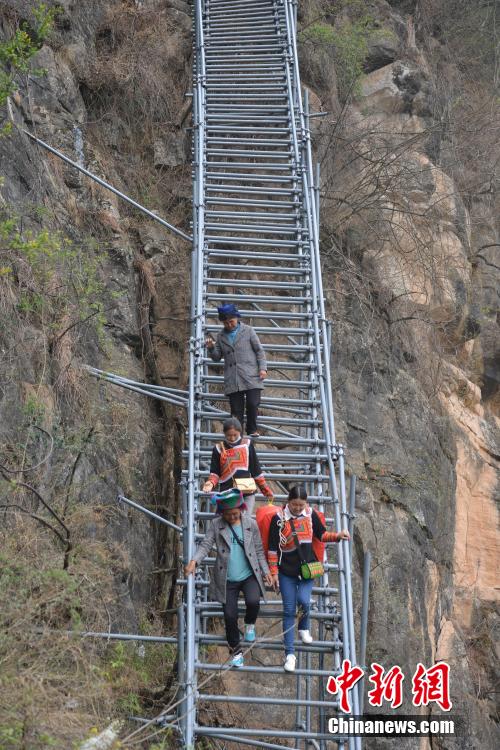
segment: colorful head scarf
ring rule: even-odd
[[[237,508],[241,510],[246,510],[247,508],[246,504],[244,501],[243,495],[241,491],[235,488],[231,488],[231,489],[212,495],[211,499],[211,503],[216,505],[216,512],[219,516],[225,510],[233,509]]]

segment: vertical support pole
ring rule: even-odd
[[[344,563],[346,587],[347,591],[346,600],[346,610],[343,614],[347,619],[350,644],[351,662],[356,665],[356,648],[352,594],[352,587],[351,570],[349,556],[349,546],[345,551],[345,559]],[[343,447],[339,445],[339,471],[340,491],[341,513],[344,518],[347,516],[346,499],[345,476],[344,454]],[[359,699],[358,685],[352,691],[352,697],[353,711],[354,715],[359,715]],[[361,737],[354,737],[354,745],[357,750],[361,748]]]
[[[178,679],[181,690],[183,696],[185,696],[185,632],[184,609],[184,604],[181,603],[177,610],[178,647],[177,658],[177,665]],[[177,707],[177,712],[178,720],[183,740],[185,740],[186,723],[185,708],[185,701],[183,699]]]
[[[185,700],[183,704],[185,719],[185,732],[184,737],[186,750],[194,750],[194,721],[195,699],[195,609],[195,594],[194,575],[188,575],[186,589],[186,624],[185,669]],[[187,515],[186,531],[183,536],[186,540],[185,551],[187,561],[194,555],[194,524],[189,522],[193,517],[193,513],[189,506],[191,493],[186,491],[184,486],[183,491],[184,496],[183,500],[187,505]]]
[[[306,732],[311,734],[311,706],[307,704],[306,709]],[[311,701],[311,684],[309,678],[306,683],[306,701]],[[306,656],[306,669],[310,670],[312,668],[311,657],[311,653],[307,651]]]
[[[297,703],[295,711],[295,727],[297,731],[301,731],[303,729],[302,716],[302,706],[299,704],[302,700],[302,685],[301,676],[297,676],[296,681],[296,697]],[[298,668],[301,669],[302,667],[302,660],[303,654],[300,652],[298,655],[297,662]]]
[[[326,324],[327,328],[327,352],[325,358],[329,365],[330,363],[331,352],[332,330],[332,325],[330,320],[327,320]]]
[[[203,345],[203,253],[205,241],[204,212],[205,104],[205,63],[203,21],[204,1],[194,0],[194,86],[193,90],[194,166],[193,193],[193,240],[192,261],[191,332],[189,354],[188,446],[189,459],[187,485],[184,489],[183,501],[185,509],[184,553],[187,560],[192,559],[195,549],[197,466],[196,454],[200,423],[198,397],[201,385],[200,349]],[[185,733],[184,740],[186,750],[194,750],[196,718],[196,672],[195,667],[197,651],[195,598],[196,594],[194,576],[189,575],[186,584],[185,693]]]
[[[364,670],[366,667],[366,648],[368,620],[369,602],[369,583],[371,559],[371,551],[366,551],[364,555],[363,568],[363,578],[362,601],[361,617],[360,636],[360,665]],[[364,677],[359,683],[359,711],[362,716],[364,707]]]
[[[348,530],[350,535],[349,550],[350,561],[352,566],[353,538],[354,517],[355,511],[355,499],[356,483],[357,477],[353,474],[350,479],[349,494],[349,513]]]
[[[318,161],[316,164],[315,186],[314,188],[316,204],[316,220],[318,235],[320,228],[320,213],[319,209],[320,203],[320,164]]]

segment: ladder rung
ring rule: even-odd
[[[278,262],[304,262],[308,257],[304,255],[295,255],[284,253],[268,253],[255,251],[253,252],[210,248],[207,254],[210,257],[225,257],[235,259],[239,258],[253,261],[257,259],[268,260]]]
[[[238,668],[238,673],[278,674],[283,675],[283,666],[243,666]],[[294,674],[299,675],[306,675],[318,677],[327,677],[340,674],[340,671],[330,670],[301,669],[297,668]],[[202,671],[220,671],[223,665],[219,664],[213,663],[195,662],[195,669]],[[262,733],[270,733],[270,731],[262,729]],[[330,739],[332,735],[327,735]]]
[[[210,144],[211,143],[219,145],[231,144],[244,145],[261,146],[276,145],[281,146],[286,143],[292,146],[292,141],[288,139],[258,139],[228,138],[221,138],[207,137],[206,142]]]
[[[263,104],[256,102],[255,97],[251,95],[244,96],[241,102],[228,101],[234,97],[226,95],[220,95],[221,103],[217,103],[217,98],[211,99],[207,99],[206,111],[208,116],[214,113],[221,111],[227,114],[228,119],[237,113],[247,116],[250,114],[273,112],[271,113],[282,112],[289,113],[289,108],[288,103],[284,104]],[[285,97],[264,97],[265,101],[274,100],[282,102],[286,101]]]
[[[204,694],[198,694],[198,700],[203,701],[211,702],[249,704],[255,704],[293,706],[298,706],[321,707],[330,709],[334,709],[338,707],[338,702],[307,700],[296,700],[289,698],[278,698],[270,696],[260,697],[251,695],[247,696],[222,695]],[[283,650],[282,644],[273,648],[276,650]],[[297,648],[298,651],[304,651],[304,649]]]
[[[297,389],[302,389],[317,388],[320,384],[316,381],[305,381],[283,380],[279,380],[268,378],[265,380],[266,389],[274,387],[280,387],[288,389],[294,388]],[[215,375],[206,375],[203,382],[210,383],[221,384],[224,380],[223,376]]]
[[[308,328],[298,327],[289,327],[257,326],[253,326],[255,332],[261,336],[285,336],[289,337],[302,336],[312,336],[314,333],[314,329],[312,325]],[[217,332],[220,330],[220,326],[216,324],[206,323],[204,326],[204,330],[210,332]]]
[[[207,79],[214,76],[219,73],[226,75],[230,74],[236,81],[239,76],[246,77],[256,72],[269,71],[277,71],[282,75],[286,74],[286,69],[285,64],[280,57],[280,61],[272,63],[264,62],[257,64],[252,64],[241,60],[236,70],[234,64],[226,63],[221,63],[217,65],[212,62],[207,65]]]
[[[230,126],[212,125],[213,126],[207,125],[207,130],[211,132],[236,133],[266,134],[273,133],[271,134],[282,133],[290,134],[290,128],[262,127],[256,128],[252,128],[244,126],[234,125]]]
[[[211,2],[210,11],[207,17],[211,24],[213,19],[219,17],[224,20],[225,24],[230,27],[233,27],[235,21],[239,16],[245,19],[260,18],[277,18],[273,8],[268,5],[260,5],[249,7],[248,5],[242,6],[239,9],[231,6],[231,14],[228,18],[228,14],[227,10],[218,9],[218,6],[214,6]]]
[[[248,91],[255,91],[259,93],[263,91],[273,91],[277,90],[282,91],[286,88],[286,82],[279,84],[274,83],[272,84],[266,84],[250,82],[251,78],[248,83],[243,83],[239,80],[237,84],[237,92],[240,93]],[[229,93],[234,92],[235,82],[231,83],[215,83],[211,85],[211,91],[209,95],[211,96],[213,92],[221,90],[225,93]]]
[[[206,281],[209,286],[219,286],[224,285],[233,287],[252,288],[269,288],[271,282],[267,281],[259,281],[250,279],[230,280],[222,278],[207,278]],[[272,284],[273,288],[288,289],[302,289],[309,288],[310,284],[307,282],[287,282],[273,281]]]
[[[289,344],[278,344],[274,343],[263,343],[262,346],[265,351],[275,352],[279,351],[293,353],[296,355],[300,352],[314,352],[316,348],[312,345],[306,345],[293,343]]]
[[[220,179],[238,180],[252,182],[267,182],[276,183],[299,182],[299,178],[294,176],[258,174],[249,175],[245,173],[239,173],[207,172],[205,175],[206,179],[222,180]],[[260,192],[265,192],[266,188],[262,187]],[[212,187],[216,187],[215,183]]]
[[[320,406],[321,404],[320,399],[310,399],[286,398],[286,406],[295,406],[303,408],[313,406]],[[229,400],[227,396],[224,393],[203,391],[200,395],[200,397],[211,400]],[[283,397],[277,397],[263,396],[261,399],[261,405],[264,406],[268,405],[283,406]]]
[[[253,49],[259,54],[263,51],[275,54],[279,53],[287,43],[286,36],[281,30],[271,26],[266,25],[264,33],[260,34],[256,33],[256,25],[252,26],[247,26],[241,30],[241,35],[234,33],[234,29],[229,28],[227,29],[220,27],[212,33],[210,32],[205,40],[205,55],[213,49],[220,50],[224,53],[235,51]]]
[[[270,115],[263,113],[241,113],[223,112],[219,114],[212,112],[207,112],[206,118],[207,126],[214,122],[223,122],[227,123],[234,122],[240,122],[242,121],[246,123],[251,122],[281,123],[281,124],[289,122],[289,117],[281,116],[271,117]]]
[[[219,88],[218,83],[225,84],[226,82],[232,86],[236,84],[254,84],[255,82],[270,81],[275,82],[281,78],[286,82],[286,77],[285,72],[280,76],[276,74],[272,75],[267,74],[255,75],[255,73],[250,73],[242,74],[240,69],[237,71],[233,71],[228,68],[228,71],[219,75],[212,73],[207,73],[206,78],[206,82],[211,85],[215,85]]]
[[[321,426],[320,422],[311,418],[303,419],[299,418],[273,417],[266,414],[260,414],[259,419],[259,424],[264,427],[267,425],[277,425],[297,427],[304,426],[310,427],[312,428]],[[196,411],[197,416],[210,421],[221,421],[230,416],[229,412],[215,416],[212,412]]]
[[[290,227],[293,225],[296,230],[297,213],[283,213],[255,211],[235,211],[206,209],[205,213],[205,217],[211,217],[229,219],[235,219],[247,221],[255,221],[263,219],[269,221],[278,222],[278,227],[282,221],[285,227]],[[249,223],[248,227],[253,227]]]
[[[298,451],[293,452],[277,451],[270,451],[260,447],[259,454],[263,464],[269,464],[268,459],[275,458],[279,469],[284,470],[283,461],[292,460],[298,464],[308,464],[328,460],[325,454],[313,454],[309,450],[307,454],[302,454]],[[260,440],[260,444],[286,445],[317,446],[317,442],[312,439],[290,438],[264,438]],[[220,433],[200,433],[198,437],[214,441],[220,439]],[[195,455],[201,458],[210,459],[213,450],[209,448],[205,450],[195,451]],[[181,452],[185,458],[189,456],[189,452],[185,450]]]
[[[280,151],[254,150],[253,151],[245,150],[214,148],[208,148],[206,152],[208,156],[216,156],[225,155],[233,157],[235,156],[239,157],[256,159],[257,158],[268,158],[270,157],[286,159],[290,159],[290,151]]]
[[[311,477],[310,472],[300,473],[294,473],[290,472],[282,473],[268,472],[266,474],[266,479],[270,481],[282,481],[286,482],[297,481],[301,482],[314,480],[316,483],[323,482],[330,482],[330,477],[326,475],[318,475]],[[194,471],[196,477],[206,477],[207,471]],[[182,476],[187,476],[187,471],[182,470]],[[278,614],[274,616],[279,616],[279,612]]]
[[[311,648],[324,650],[332,652],[341,645],[341,641],[316,641],[310,646],[306,646],[300,641],[294,641],[295,650],[300,651],[309,651]],[[197,635],[197,640],[201,643],[226,645],[226,641],[224,637],[210,634]],[[281,651],[283,647],[281,642],[264,638],[260,638],[253,648],[265,646],[277,646]],[[213,519],[213,514],[211,516]]]
[[[312,313],[302,312],[293,313],[281,311],[279,312],[258,310],[254,311],[246,309],[240,307],[240,311],[244,317],[245,321],[249,320],[253,321],[268,320],[273,323],[279,321],[280,326],[288,327],[287,325],[288,321],[300,321],[306,324],[310,322],[312,318]],[[216,310],[206,310],[206,318],[209,319],[218,318],[218,314]],[[288,326],[292,328],[294,326]]]
[[[297,235],[298,231],[297,227],[256,224],[235,224],[219,222],[208,222],[204,225],[206,230],[210,230],[213,234],[206,234],[206,239],[214,238],[213,232],[247,232],[251,235],[256,235],[263,234],[269,237],[276,236],[280,237],[284,235],[293,236]],[[251,236],[246,238],[242,236],[241,239],[256,239]]]
[[[275,44],[268,44],[266,39],[262,44],[256,43],[250,39],[247,45],[243,39],[240,44],[222,44],[218,43],[214,44],[207,44],[205,54],[206,59],[213,57],[218,60],[224,60],[229,57],[237,61],[241,52],[248,57],[248,52],[256,52],[255,56],[251,56],[251,58],[263,59],[272,58],[283,59],[284,53],[276,50],[280,45],[285,49],[286,41],[284,37],[280,38],[278,37]]]
[[[307,297],[293,297],[273,295],[237,295],[237,302],[263,302],[277,304],[284,304],[288,305],[295,304],[302,304],[309,301]],[[228,300],[235,301],[235,295],[226,293],[207,293],[205,296],[206,299],[223,301]]]
[[[238,161],[211,161],[207,159],[207,168],[212,169],[216,167],[222,167],[226,169],[265,169],[272,172],[288,172],[290,164],[268,164],[267,162],[261,163]],[[248,158],[253,159],[257,158],[256,155],[249,155]],[[286,158],[290,158],[288,153]]]
[[[230,264],[210,264],[209,269],[211,272],[215,271],[237,273],[241,273],[245,272],[249,273],[260,273],[268,275],[281,275],[285,276],[289,275],[294,276],[302,276],[307,273],[310,273],[309,269],[303,268],[292,268],[284,267],[279,265],[271,267],[272,266],[252,266],[245,264],[238,265]]]
[[[246,210],[210,209],[205,209],[205,217],[213,217],[240,221],[252,221],[263,220],[270,223],[271,221],[273,226],[275,221],[279,227],[282,221],[288,227],[293,226],[297,228],[297,222],[300,217],[301,209],[298,203],[295,211],[278,213],[275,210],[266,212],[261,210],[254,210],[250,211]],[[298,227],[300,231],[301,226]]]
[[[235,186],[224,184],[220,184],[216,185],[206,185],[206,191],[210,193],[218,192],[224,194],[229,193],[250,194],[259,193],[257,194],[275,195],[298,196],[299,191],[298,188],[289,189],[281,188],[275,188],[268,186],[264,187],[240,186]]]
[[[238,206],[239,205],[244,206],[267,207],[275,209],[280,208],[287,209],[292,208],[301,209],[301,205],[299,203],[295,204],[287,201],[273,201],[275,202],[261,200],[257,199],[253,200],[241,198],[228,198],[206,197],[205,202],[207,204],[214,204]]]
[[[286,29],[286,24],[280,21],[277,23],[274,15],[270,14],[249,16],[246,14],[242,16],[235,16],[231,15],[231,24],[227,24],[227,18],[223,15],[218,15],[212,16],[212,11],[210,14],[210,22],[207,27],[209,37],[214,30],[225,31],[228,33],[235,30],[244,33],[260,30],[276,31],[276,29]],[[244,21],[244,23],[238,23],[238,21]]]
[[[236,236],[238,237],[219,235],[206,235],[205,238],[208,242],[221,243],[228,245],[249,246],[272,247],[287,247],[287,248],[303,246],[306,241],[296,240],[280,240],[261,238],[263,239],[256,239],[248,237]],[[228,280],[223,280],[226,285]]]
[[[310,744],[314,741],[323,740],[332,742],[332,734],[300,730],[281,730],[273,728],[252,729],[216,726],[211,727],[207,726],[195,726],[194,730],[196,735],[206,736],[224,740],[239,744],[248,744],[244,737],[268,737],[272,739],[283,738],[295,738]],[[347,743],[352,739],[352,735],[340,734],[335,734],[334,739],[335,743]],[[264,744],[259,744],[258,746],[280,750],[280,745],[267,742]],[[284,674],[282,668],[277,670],[278,673]],[[301,670],[295,670],[295,674],[300,674]],[[236,671],[246,670],[243,666]],[[339,674],[333,671],[328,674]],[[249,667],[246,671],[251,671]],[[294,746],[293,750],[298,750]]]

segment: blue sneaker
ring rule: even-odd
[[[245,631],[244,640],[247,642],[254,642],[256,638],[255,631],[255,627],[254,623],[249,625],[245,625]]]
[[[231,661],[231,666],[234,667],[238,668],[244,666],[244,662],[243,655],[242,653],[237,653],[239,654],[234,655]]]

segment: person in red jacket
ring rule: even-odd
[[[316,562],[312,544],[313,536],[326,544],[350,539],[349,531],[328,532],[316,511],[307,504],[307,493],[304,487],[295,486],[290,489],[286,506],[272,518],[269,531],[268,562],[274,587],[279,584],[283,602],[283,622],[285,657],[284,671],[295,672],[296,658],[294,652],[294,623],[298,604],[302,612],[298,625],[298,633],[303,643],[308,644],[313,641],[310,631],[310,602],[314,579],[305,580],[301,578],[301,562]]]

